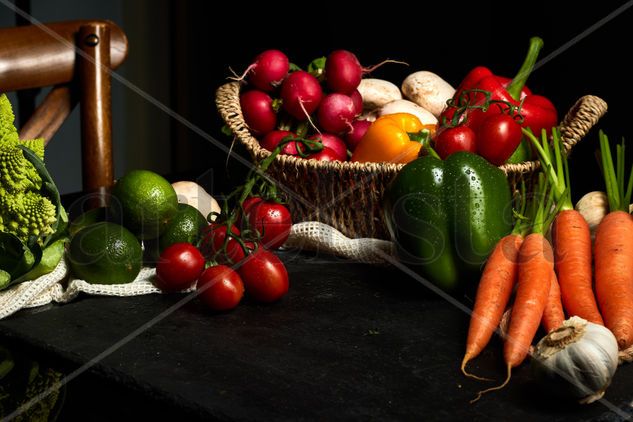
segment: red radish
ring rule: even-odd
[[[284,130],[273,130],[266,135],[260,142],[260,146],[268,150],[269,151],[273,151],[282,140],[284,138],[288,136],[296,136],[293,132]],[[282,149],[281,153],[284,154],[297,155],[296,144],[292,142],[285,145]]]
[[[320,134],[314,134],[307,139],[320,141],[323,145],[325,149],[331,149],[334,153],[337,160],[342,161],[347,161],[347,148],[345,143],[342,139],[335,135],[327,133]],[[312,156],[309,158],[313,158]]]
[[[325,131],[333,133],[339,133],[346,132],[352,129],[351,123],[354,119],[356,115],[356,107],[352,98],[348,95],[337,93],[332,93],[325,96],[319,105],[318,114],[318,118],[319,126]]]
[[[350,96],[354,104],[355,108],[355,116],[357,116],[361,114],[363,110],[363,99],[361,94],[359,90],[357,89],[355,90],[354,90]]]
[[[324,147],[321,151],[313,154],[307,157],[309,159],[315,159],[319,161],[335,161],[339,160],[340,162],[340,159],[337,153],[333,149],[326,147]]]
[[[345,135],[345,141],[349,150],[353,152],[360,141],[373,122],[366,120],[356,120],[352,122],[352,130]]]
[[[276,128],[277,120],[277,116],[273,108],[273,99],[267,94],[258,90],[253,90],[243,93],[240,97],[240,106],[243,113],[246,124],[256,135],[264,135]]]
[[[289,69],[289,58],[281,51],[272,49],[264,51],[257,56],[247,70],[248,78],[248,82],[258,89],[269,92],[279,86],[288,73]]]
[[[351,52],[344,50],[336,50],[327,57],[325,68],[325,75],[327,86],[331,91],[350,95],[359,85],[362,77],[363,69],[357,57]]]
[[[283,101],[283,107],[291,116],[301,121],[305,121],[318,107],[321,101],[323,94],[322,89],[317,79],[309,73],[304,71],[297,71],[292,73],[282,82],[280,95]]]

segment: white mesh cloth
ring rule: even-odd
[[[98,284],[91,284],[83,280],[74,278],[68,269],[66,262],[62,259],[54,271],[35,280],[19,284],[7,290],[0,292],[0,320],[22,309],[46,305],[52,302],[65,303],[72,301],[81,293],[90,295],[113,296],[134,296],[162,292],[151,283],[155,273],[155,268],[143,267],[135,280],[131,283],[106,285]],[[338,256],[358,262],[378,264],[385,263],[384,255],[393,255],[393,243],[388,241],[368,238],[350,239],[337,230],[325,224],[316,222],[305,222],[293,225],[290,236],[284,247],[315,251]]]

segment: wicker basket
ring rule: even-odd
[[[351,238],[366,237],[388,239],[381,206],[383,191],[404,164],[341,162],[323,162],[298,158],[288,155],[278,155],[267,172],[289,196],[289,206],[294,222],[319,221],[332,226]],[[239,104],[240,83],[232,82],[219,87],[216,93],[216,104],[220,114],[240,142],[244,144],[254,160],[260,161],[271,153],[262,148],[246,126]],[[567,150],[571,149],[597,122],[607,110],[607,104],[600,98],[593,96],[584,96],[578,100],[560,124],[562,138]],[[539,165],[538,160],[516,164],[507,164],[500,167],[506,174],[513,185],[537,169]]]

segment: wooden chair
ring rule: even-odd
[[[52,86],[51,90],[20,130],[21,139],[41,137],[48,143],[78,102],[80,109],[82,156],[82,181],[84,193],[96,193],[97,202],[92,205],[106,205],[107,192],[114,182],[111,133],[111,79],[109,70],[117,68],[126,59],[128,48],[127,39],[123,31],[111,21],[85,21],[81,20],[47,24],[43,27],[34,25],[6,28],[0,28],[0,93]],[[20,116],[22,122],[26,116]]]

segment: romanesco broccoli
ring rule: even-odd
[[[6,95],[2,94],[0,98],[0,231],[14,234],[24,242],[31,236],[36,236],[40,241],[46,236],[53,233],[52,225],[56,222],[56,207],[49,199],[41,195],[42,179],[31,162],[26,159],[20,145],[28,147],[43,159],[44,144],[43,139],[24,141],[18,140],[18,132],[14,125],[14,116],[11,105]]]

